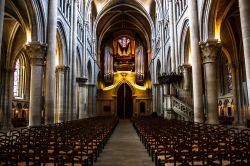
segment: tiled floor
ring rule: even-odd
[[[140,141],[138,136],[132,125],[132,123],[128,120],[120,120],[120,121],[114,132],[111,137],[101,154],[96,163],[94,163],[94,166],[154,166],[154,162],[152,162],[146,150],[143,145]]]

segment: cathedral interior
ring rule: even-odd
[[[195,165],[194,159],[203,161],[202,165],[213,165],[218,161],[220,165],[226,165],[224,161],[232,165],[239,163],[243,165],[250,165],[250,130],[250,19],[250,0],[87,0],[0,0],[0,150],[0,166],[4,163],[18,165],[19,160],[35,164],[50,161],[40,156],[38,160],[28,152],[25,158],[20,158],[16,151],[4,151],[4,141],[7,136],[12,140],[21,139],[23,133],[34,133],[33,129],[46,133],[51,126],[58,129],[47,133],[54,133],[64,127],[68,127],[64,137],[86,132],[78,135],[85,138],[90,135],[93,142],[86,145],[96,143],[90,154],[79,157],[81,145],[74,145],[74,151],[68,155],[63,155],[58,150],[58,155],[54,155],[52,162],[56,163],[72,161],[88,165],[95,163],[104,145],[114,131],[124,131],[120,127],[132,124],[141,141],[157,166],[168,163]],[[230,151],[221,149],[220,153],[213,152],[212,158],[207,149],[206,154],[190,153],[184,153],[187,144],[181,144],[183,150],[174,149],[177,156],[171,156],[174,152],[170,150],[167,143],[170,138],[184,142],[185,135],[181,138],[174,137],[174,131],[179,133],[184,125],[191,134],[191,128],[206,132],[210,126],[209,132],[218,132],[227,131],[227,136],[231,138],[233,131],[226,128],[234,127],[238,139],[245,143],[243,148],[234,148]],[[161,140],[165,140],[165,144],[161,146],[156,146]],[[233,143],[227,140],[225,135],[226,144],[231,147]],[[164,147],[165,155],[162,159],[163,150],[159,147]],[[20,134],[14,137],[16,130]],[[221,140],[222,136],[215,139]]]

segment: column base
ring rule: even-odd
[[[206,124],[220,124],[219,121],[215,120],[208,120],[207,119]]]
[[[164,112],[164,119],[169,119],[167,120],[175,119],[175,117],[173,113],[173,110],[169,109],[165,109]]]

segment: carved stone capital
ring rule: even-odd
[[[200,45],[201,50],[202,54],[202,58],[203,64],[208,63],[214,63],[216,60],[217,54],[221,48],[221,43],[216,39],[210,39],[205,42],[201,42]]]
[[[76,82],[80,84],[85,84],[86,83],[88,79],[84,77],[76,77]]]
[[[192,68],[193,67],[189,64],[183,64],[180,66],[179,67],[182,73],[183,71],[183,73],[186,72],[191,72]]]
[[[56,73],[60,73],[58,72],[63,73],[64,73],[68,71],[69,70],[69,66],[62,65],[58,65],[56,68]]]
[[[39,66],[44,64],[44,60],[47,46],[45,45],[47,44],[43,44],[39,42],[28,42],[30,43],[26,44],[25,48],[31,60],[31,65]]]

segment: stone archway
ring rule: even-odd
[[[117,92],[117,116],[120,118],[131,118],[133,114],[133,106],[132,91],[128,84],[124,83],[122,83]]]

